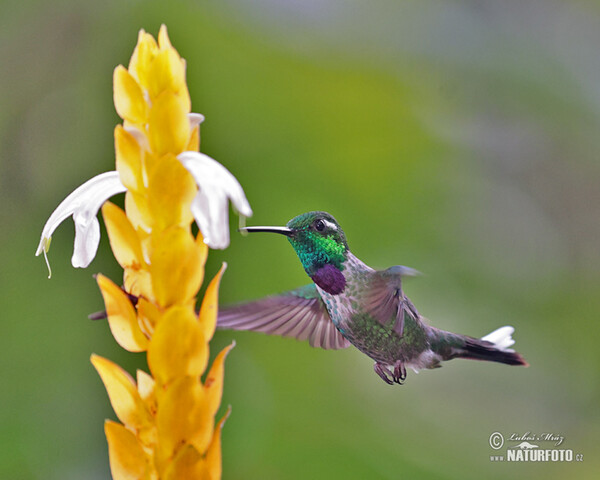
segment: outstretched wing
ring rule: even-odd
[[[219,308],[217,327],[223,329],[248,330],[289,337],[293,337],[299,340],[309,340],[311,346],[327,349],[339,349],[348,347],[350,344],[336,328],[330,318],[326,308],[317,291],[315,285],[311,284],[283,294],[229,307]]]
[[[367,311],[383,325],[389,324],[390,321],[394,320],[394,330],[401,338],[404,331],[405,317],[407,316],[416,321],[419,319],[419,314],[409,298],[404,295],[402,288],[401,281],[403,276],[415,276],[421,273],[411,268],[403,266],[394,266],[385,270],[374,272],[370,282],[365,304]]]

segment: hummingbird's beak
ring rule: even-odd
[[[287,227],[282,227],[260,226],[254,227],[245,227],[237,229],[243,234],[250,232],[264,232],[277,233],[290,237],[295,231]]]

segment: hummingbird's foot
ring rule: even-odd
[[[374,365],[374,370],[387,384],[392,385],[394,384],[395,378],[394,379],[390,379],[389,375],[390,373],[387,367],[387,365],[382,363],[376,362]]]
[[[405,380],[407,375],[405,366],[404,366],[402,362],[398,361],[394,366],[393,379],[395,383],[402,384]]]

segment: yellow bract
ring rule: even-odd
[[[151,98],[155,98],[165,91],[170,91],[176,94],[181,99],[186,112],[190,112],[190,102],[188,90],[185,81],[185,63],[173,48],[161,48],[150,64],[149,73],[149,81],[148,90]]]
[[[100,274],[96,278],[103,297],[107,314],[109,324],[112,334],[120,345],[125,349],[129,351],[136,352],[145,351],[148,346],[148,339],[141,330],[137,320],[136,312],[129,298],[126,293],[109,279]]]
[[[164,456],[170,458],[178,447],[185,444],[192,444],[199,452],[205,452],[211,442],[214,427],[213,422],[213,416],[207,409],[207,397],[198,377],[187,376],[180,378],[173,382],[160,401],[160,404],[156,419],[157,430],[161,441],[160,447]]]
[[[201,326],[198,322],[192,308],[177,306],[170,309],[159,322],[153,334],[148,353],[148,361],[150,369],[155,379],[162,385],[167,385],[177,378],[187,376],[200,376],[205,370],[208,359],[208,345]]]
[[[155,382],[153,378],[147,373],[141,370],[137,370],[137,385],[140,396],[144,401],[152,413],[155,413],[155,401],[154,394]]]
[[[132,432],[116,422],[110,421],[106,421],[105,426],[105,433],[108,440],[111,472],[113,480],[127,480],[150,479],[159,478],[155,475],[152,475],[148,457]]]
[[[100,375],[107,390],[112,405],[118,418],[127,426],[137,428],[141,428],[149,425],[153,422],[150,414],[138,391],[134,381],[129,374],[116,364],[102,357],[93,354],[90,360]]]
[[[123,279],[124,290],[130,294],[140,299],[146,299],[151,302],[155,301],[151,283],[151,279],[149,271],[145,269],[136,269],[126,268],[124,274],[124,281]]]
[[[114,101],[117,112],[121,118],[134,124],[142,124],[146,122],[148,111],[148,106],[146,102],[141,88],[131,74],[122,66],[119,66],[115,69],[113,78],[114,88]]]
[[[204,383],[204,387],[208,397],[208,407],[212,414],[216,414],[221,402],[224,378],[224,362],[227,355],[231,349],[235,346],[235,342],[234,342],[222,350],[216,357]]]
[[[191,211],[191,203],[198,189],[192,176],[173,155],[165,155],[148,174],[147,203],[148,214],[152,219],[152,230],[163,230],[173,225],[188,226],[194,220]]]
[[[138,38],[138,42],[130,61],[128,69],[131,74],[137,79],[139,83],[144,89],[148,88],[149,81],[148,83],[149,66],[158,50],[158,45],[153,37],[142,29],[139,33]]]
[[[206,338],[212,338],[216,329],[218,310],[218,290],[221,278],[228,264],[223,263],[222,267],[209,284],[206,290],[202,303],[199,315],[199,320],[204,332]]]
[[[144,263],[140,239],[136,231],[124,211],[110,202],[106,202],[102,207],[102,211],[105,223],[112,249],[118,262],[122,268],[127,268],[140,269]]]
[[[146,231],[150,230],[153,222],[152,216],[149,211],[145,192],[137,193],[134,191],[127,191],[125,197],[125,210],[129,219],[134,227],[138,230]]]
[[[166,89],[156,98],[150,110],[148,126],[148,134],[151,148],[156,154],[161,155],[168,153],[179,154],[184,150],[189,140],[191,130],[189,120],[186,115],[189,111],[184,101],[175,93]]]
[[[116,167],[120,177],[121,181],[128,191],[139,192],[143,190],[143,180],[142,149],[134,137],[124,129],[122,125],[118,125],[115,129],[114,135],[115,139]]]
[[[224,415],[216,426],[211,444],[208,449],[206,455],[206,459],[208,466],[208,468],[211,473],[212,478],[221,478],[222,468],[221,438],[222,429],[227,419],[231,413],[231,407],[229,407]]]
[[[153,291],[159,305],[163,307],[168,307],[175,304],[187,304],[195,297],[202,283],[204,274],[204,258],[203,251],[205,247],[195,242],[189,232],[179,227],[171,227],[156,238],[153,248],[149,270],[153,281]]]
[[[221,475],[221,429],[229,411],[215,428],[215,417],[222,398],[224,361],[233,344],[222,350],[215,359],[203,383],[201,379],[207,368],[209,355],[209,342],[216,328],[219,284],[226,265],[222,267],[209,284],[198,315],[194,310],[202,283],[208,249],[200,233],[193,237],[191,205],[197,193],[196,181],[177,158],[182,151],[198,151],[200,141],[199,116],[192,116],[195,127],[190,126],[190,99],[185,77],[185,62],[171,44],[163,25],[156,40],[142,29],[128,68],[119,65],[114,72],[114,101],[117,112],[125,122],[114,130],[116,166],[121,182],[127,190],[124,210],[111,203],[106,203],[102,210],[114,256],[124,270],[123,289],[101,274],[97,279],[104,301],[111,332],[121,347],[133,352],[146,351],[151,375],[138,369],[136,383],[130,375],[111,361],[93,354],[91,360],[105,386],[115,413],[123,425],[108,420],[104,426],[109,446],[111,470],[114,479],[205,479],[218,480]]]
[[[180,450],[168,467],[166,468],[164,476],[165,480],[195,479],[202,480],[209,480],[213,478],[220,478],[214,475],[214,471],[209,470],[207,463],[204,458],[192,445],[188,444]]]
[[[162,315],[160,307],[145,297],[140,297],[137,304],[138,317],[141,328],[151,336],[154,331],[154,329]]]
[[[166,27],[162,25],[160,30],[157,44],[153,37],[142,30],[138,38],[138,44],[131,59],[128,70],[138,80],[140,85],[146,90],[152,103],[164,90],[169,90],[181,97],[188,112],[190,108],[190,101],[185,76],[185,62],[172,46],[168,36]]]

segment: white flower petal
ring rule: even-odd
[[[75,225],[75,230],[74,249],[72,257],[72,265],[76,268],[85,268],[91,263],[97,252],[100,240],[100,230],[98,218],[94,217],[88,222],[77,221],[77,213],[73,216]]]
[[[198,192],[192,204],[192,213],[203,235],[206,244],[215,249],[225,249],[229,244],[228,200],[231,200],[234,207],[241,215],[248,217],[252,215],[252,211],[241,186],[235,177],[222,165],[207,155],[197,152],[187,152],[180,153],[178,158],[186,169],[192,174],[199,188]]]
[[[190,127],[193,129],[195,126],[199,125],[204,122],[205,118],[204,115],[197,113],[193,113],[193,112],[188,114],[188,118],[190,123]]]
[[[208,233],[204,240],[211,248],[218,249],[225,249],[229,244],[230,240],[228,214],[228,197],[212,185],[210,186],[205,186],[196,196],[193,202],[192,214],[200,207],[205,210],[206,214],[203,218],[207,219],[205,228]]]
[[[118,171],[109,171],[94,177],[80,186],[64,199],[50,216],[43,229],[39,245],[36,251],[36,255],[48,252],[51,236],[56,229],[68,216],[73,216],[76,230],[72,263],[74,267],[87,267],[94,257],[98,247],[100,235],[99,223],[96,217],[99,209],[106,200],[116,194],[126,191],[126,189],[120,181]]]

